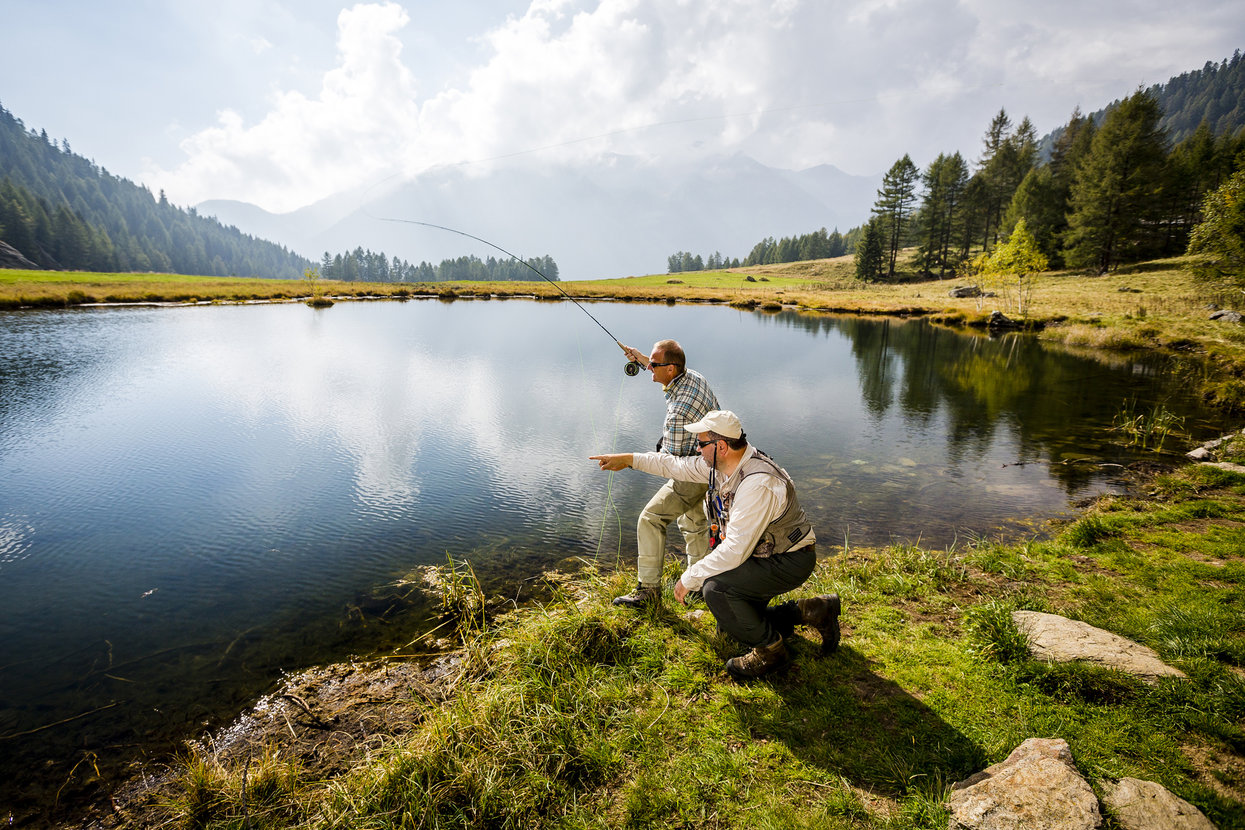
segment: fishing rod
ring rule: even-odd
[[[417,225],[442,230],[475,240],[491,247],[505,254],[525,266],[551,285],[572,302],[606,333],[621,348],[625,348],[621,341],[616,337],[593,315],[580,303],[559,285],[530,263],[511,252],[494,243],[473,234],[445,226],[423,221],[376,216],[372,218],[384,221]],[[644,368],[638,361],[631,360],[623,367],[627,376],[636,376]]]

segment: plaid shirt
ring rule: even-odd
[[[696,436],[688,432],[684,427],[703,418],[707,412],[720,408],[716,397],[705,378],[693,370],[687,369],[663,389],[667,402],[667,407],[663,430],[662,451],[677,456],[693,456],[697,454]]]

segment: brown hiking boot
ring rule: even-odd
[[[788,659],[788,654],[783,640],[780,638],[772,644],[755,648],[746,654],[728,660],[725,667],[729,674],[736,679],[749,679],[759,677],[785,665]]]
[[[801,622],[818,630],[822,638],[822,653],[827,654],[836,651],[840,641],[839,617],[841,604],[837,594],[829,594],[795,601],[802,615]]]
[[[660,602],[660,588],[656,586],[645,586],[638,583],[636,589],[628,594],[617,597],[611,603],[616,606],[621,606],[640,610]]]

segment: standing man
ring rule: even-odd
[[[647,473],[706,485],[706,513],[721,530],[708,556],[688,566],[674,587],[675,598],[682,603],[689,592],[699,588],[720,629],[752,650],[725,663],[727,671],[737,679],[758,677],[780,667],[789,659],[783,638],[792,634],[797,623],[812,626],[821,633],[823,653],[838,649],[840,598],[833,594],[786,602],[770,609],[769,601],[804,584],[816,565],[814,530],[800,506],[791,477],[768,456],[749,445],[738,418],[730,411],[714,411],[684,428],[697,435],[698,457],[680,458],[662,453],[610,454],[590,457],[611,472],[631,467]]]
[[[637,523],[637,587],[633,592],[616,598],[613,604],[638,609],[660,601],[662,568],[664,563],[668,525],[676,519],[685,541],[688,564],[695,563],[705,556],[709,548],[709,526],[701,506],[707,487],[702,483],[671,480],[666,482],[649,501],[641,513]],[[679,343],[673,340],[664,340],[656,343],[647,357],[636,349],[619,344],[629,359],[638,362],[651,372],[653,382],[661,384],[666,400],[666,412],[658,452],[669,457],[695,457],[697,453],[695,437],[687,431],[686,424],[700,420],[709,411],[718,409],[719,404],[706,379],[697,372],[687,369],[685,353]]]

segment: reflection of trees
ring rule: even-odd
[[[867,408],[872,415],[879,417],[887,410],[894,396],[895,376],[895,356],[889,345],[891,326],[889,320],[883,320],[879,325],[860,330],[852,336],[852,351],[862,369],[860,376],[861,393]]]
[[[1088,483],[1096,472],[1094,464],[1059,463],[1088,456],[1111,462],[1128,462],[1136,457],[1112,441],[1111,421],[1127,400],[1136,400],[1139,410],[1162,404],[1180,416],[1195,413],[1197,403],[1181,389],[1168,361],[1156,357],[1114,366],[1047,347],[1030,335],[1008,335],[997,339],[940,328],[925,321],[807,314],[783,312],[762,319],[817,334],[836,333],[851,340],[863,402],[871,415],[880,418],[896,408],[914,429],[941,413],[947,420],[949,458],[955,462],[995,441],[1002,429],[1018,444],[1020,461],[1046,461],[1053,475],[1071,492]]]

